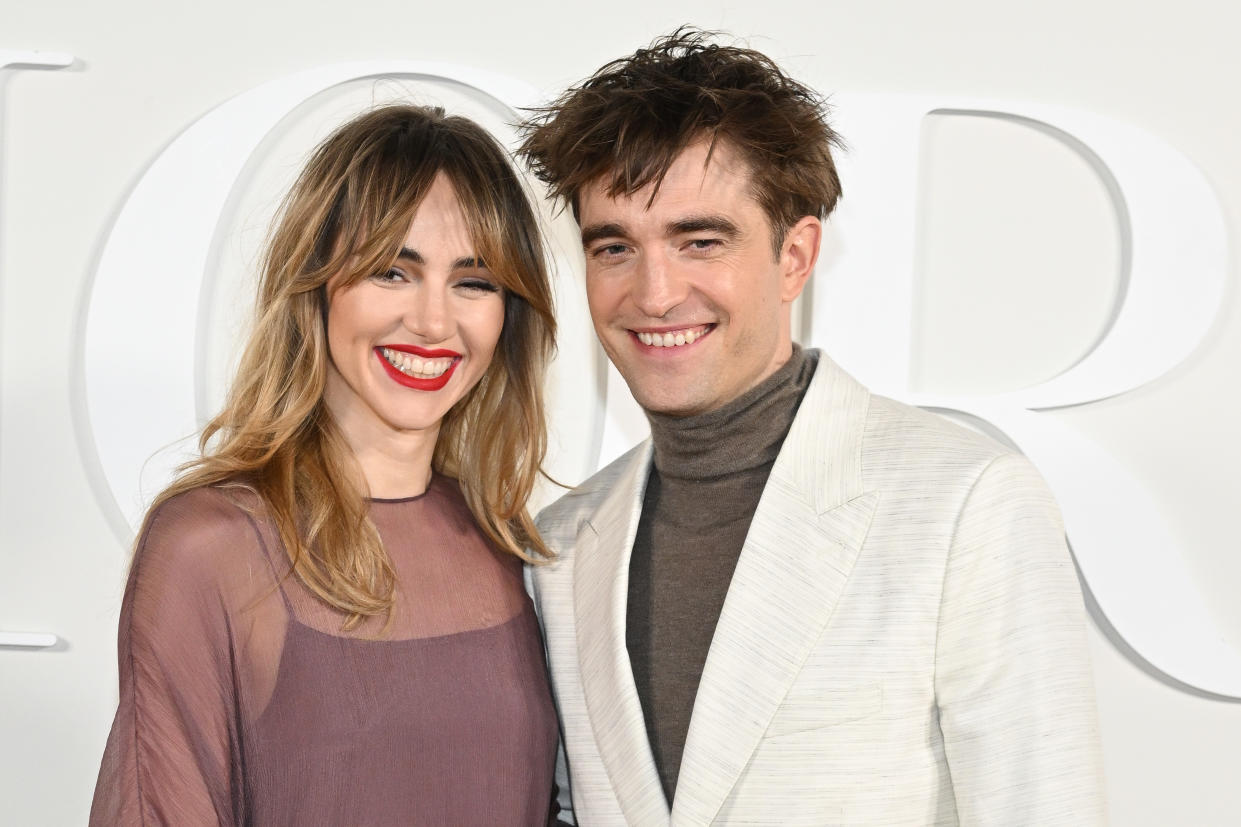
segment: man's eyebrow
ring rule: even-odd
[[[737,238],[740,234],[740,230],[734,222],[721,215],[708,215],[679,219],[668,223],[665,228],[665,232],[669,236],[703,232],[719,234],[731,239]]]
[[[582,228],[581,233],[582,243],[583,247],[587,247],[591,244],[603,238],[616,237],[625,237],[626,233],[621,225],[617,223],[604,223],[591,225]]]
[[[455,260],[452,265],[452,269],[486,269],[487,265],[481,258],[473,256],[465,256]],[[415,264],[421,265],[426,263],[422,255],[417,251],[408,247],[402,247],[397,258]]]
[[[737,225],[723,215],[707,215],[679,219],[669,222],[665,227],[666,236],[672,236],[698,232],[707,232],[719,234],[731,239],[738,237],[741,233]],[[603,223],[583,227],[581,233],[583,248],[601,239],[614,237],[623,238],[628,235],[619,223]]]

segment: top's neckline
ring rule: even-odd
[[[440,475],[433,471],[427,484],[426,489],[420,494],[406,497],[392,498],[384,498],[366,497],[365,501],[372,504],[400,504],[414,502],[424,498],[431,493]]]

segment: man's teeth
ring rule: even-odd
[[[637,337],[642,344],[655,347],[676,347],[691,344],[707,332],[705,327],[692,328],[661,333],[657,332],[636,332]]]
[[[403,373],[414,378],[425,379],[435,378],[441,375],[451,367],[454,361],[454,357],[424,358],[383,347],[382,352],[388,362]]]

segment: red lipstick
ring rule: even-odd
[[[460,358],[461,354],[455,351],[448,349],[428,349],[420,347],[416,345],[400,344],[390,344],[377,347],[376,350],[380,350],[385,349],[407,353],[425,358],[434,358],[447,357]]]
[[[382,366],[390,377],[399,384],[412,389],[426,391],[435,391],[444,387],[451,378],[461,360],[461,354],[447,349],[427,349],[412,345],[387,345],[374,347],[373,351]],[[423,358],[453,358],[453,362],[442,375],[432,378],[422,379],[409,376],[391,364],[383,354],[384,349],[406,353]]]

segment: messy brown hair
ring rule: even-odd
[[[555,198],[563,199],[579,215],[579,195],[585,186],[603,179],[609,197],[628,196],[653,183],[652,201],[673,162],[687,146],[705,137],[713,150],[721,140],[740,153],[751,173],[752,194],[769,218],[777,257],[788,229],[807,214],[824,219],[834,208],[842,190],[830,150],[843,144],[827,122],[827,102],[816,92],[786,75],[770,58],[753,49],[715,43],[718,34],[684,26],[631,55],[606,64],[580,85],[570,88],[547,107],[537,108],[523,127],[523,142],[519,151]]]
[[[543,371],[554,345],[555,321],[539,227],[524,189],[502,147],[480,125],[437,109],[397,104],[370,111],[341,126],[317,148],[284,201],[264,258],[253,328],[223,410],[206,425],[200,439],[201,457],[188,465],[152,508],[184,491],[206,485],[242,485],[258,493],[276,526],[295,574],[311,592],[346,615],[348,629],[370,616],[390,615],[395,599],[395,572],[366,508],[366,491],[349,482],[359,478],[356,461],[325,404],[324,391],[329,359],[325,321],[330,288],[341,289],[393,266],[418,207],[440,173],[449,180],[460,203],[478,253],[504,290],[504,325],[492,361],[477,385],[444,416],[434,453],[433,469],[456,478],[479,527],[501,549],[524,558],[549,555],[525,507],[545,454]]]

